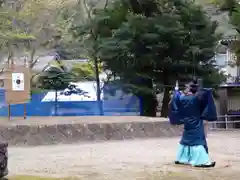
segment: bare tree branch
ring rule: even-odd
[[[30,56],[31,56],[29,61],[28,61],[30,68],[33,68],[38,62],[40,58],[46,56],[51,55],[52,52],[49,52],[46,54],[39,55],[35,58],[34,59],[35,53],[37,51],[33,50],[35,51],[32,51]]]
[[[87,0],[83,0],[83,4],[85,11],[87,14],[89,20],[92,20],[91,13],[92,8],[89,8],[87,4]]]
[[[108,5],[109,1],[110,0],[106,0],[105,2],[104,9],[106,9]]]

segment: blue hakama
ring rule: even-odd
[[[183,133],[178,149],[176,162],[180,164],[189,164],[193,166],[199,166],[212,164],[211,163],[208,152],[208,148],[204,130],[204,125],[203,121],[205,120],[209,121],[213,121],[217,120],[217,116],[216,109],[213,98],[211,89],[204,89],[196,94],[182,95],[178,93],[175,93],[173,98],[170,104],[169,118],[171,125],[184,125],[184,129]]]

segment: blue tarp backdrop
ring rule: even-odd
[[[27,116],[88,116],[99,115],[98,101],[87,100],[79,101],[63,101],[59,98],[57,102],[53,101],[43,101],[44,98],[48,96],[49,92],[34,94],[32,94],[31,101],[26,104],[27,110]],[[104,111],[104,115],[108,116],[115,115],[113,116],[122,115],[139,115],[140,110],[139,101],[137,97],[130,95],[125,94],[120,90],[115,90],[113,94],[108,91],[103,91],[102,103]],[[5,90],[0,88],[0,116],[8,116],[8,106],[5,102]],[[24,104],[18,104],[16,105],[11,105],[11,116],[24,116]]]

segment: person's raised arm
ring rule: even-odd
[[[175,93],[172,96],[172,97],[169,103],[169,120],[171,125],[182,125],[183,123],[182,121],[181,123],[179,108],[179,94]]]
[[[208,121],[216,121],[217,119],[217,112],[215,104],[212,93],[212,89],[204,89],[201,95],[201,100],[200,100],[202,105],[201,110],[201,119]]]

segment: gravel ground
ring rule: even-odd
[[[132,180],[140,178],[138,177],[146,176],[150,177],[150,174],[158,172],[164,172],[173,171],[178,173],[182,173],[187,171],[189,175],[203,179],[207,176],[217,178],[235,180],[239,174],[240,170],[237,166],[240,166],[240,146],[237,142],[240,137],[240,132],[216,132],[208,135],[210,153],[212,157],[217,163],[217,167],[211,170],[201,170],[188,167],[179,167],[172,164],[174,160],[177,145],[179,138],[165,138],[146,140],[136,140],[112,142],[81,144],[62,145],[31,147],[9,147],[9,165],[10,175],[22,174],[25,175],[33,175],[56,176],[60,177],[67,176],[79,176],[84,178],[82,179],[101,179],[118,180],[116,179]]]
[[[159,117],[150,118],[152,117],[132,116],[51,116],[47,117],[35,116],[33,117],[29,117],[25,120],[21,117],[11,117],[11,120],[7,120],[9,119],[7,118],[0,117],[0,125],[3,126],[9,126],[24,125],[28,125],[32,126],[37,125],[37,126],[42,125],[46,125],[67,124],[83,124],[104,123],[117,123],[138,122],[151,122],[164,121],[168,121],[168,119]]]

